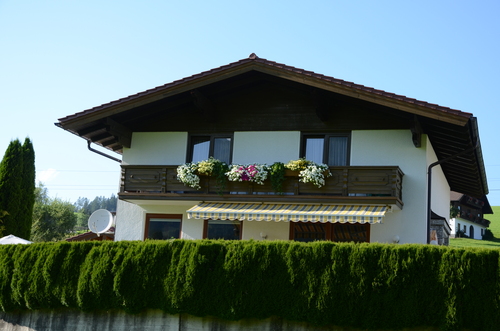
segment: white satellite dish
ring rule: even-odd
[[[88,221],[88,226],[89,230],[99,235],[101,233],[107,232],[111,228],[113,224],[113,215],[108,210],[100,209],[93,212]]]

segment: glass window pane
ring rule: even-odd
[[[342,137],[331,137],[329,138],[328,165],[331,166],[343,166],[347,165],[347,158],[348,152],[347,154],[348,138],[346,137]]]
[[[149,218],[149,223],[148,234],[147,238],[152,239],[176,239],[180,238],[181,221],[182,220],[178,219]]]
[[[209,158],[210,142],[210,137],[204,137],[193,137],[191,138],[192,148],[192,158],[191,162],[197,162],[208,159]]]
[[[217,220],[209,220],[207,226],[207,239],[217,239],[236,240],[240,240],[241,225],[241,221]]]
[[[296,241],[307,242],[315,241],[326,240],[326,224],[321,223],[301,222],[292,223],[294,235],[293,239]]]
[[[231,138],[226,137],[224,138],[215,138],[214,141],[214,153],[213,157],[219,160],[228,164],[230,164],[231,140]]]
[[[368,224],[342,224],[336,223],[333,224],[334,228],[332,240],[336,242],[368,242]]]
[[[323,163],[324,139],[325,138],[306,138],[305,153],[305,158],[316,163]]]

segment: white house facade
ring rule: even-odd
[[[320,240],[393,243],[428,243],[431,236],[431,214],[450,220],[450,190],[459,191],[471,196],[484,197],[488,192],[476,120],[471,114],[384,92],[262,59],[252,54],[249,58],[60,119],[56,125],[104,147],[121,155],[122,176],[116,219],[115,240],[188,239]],[[262,183],[229,181],[221,190],[213,176],[200,176],[200,187],[191,187],[177,179],[177,168],[186,163],[195,163],[210,157],[237,165],[284,164],[302,158],[327,166],[329,173],[322,188],[302,181],[297,172],[287,170],[282,192],[277,191],[269,179]]]

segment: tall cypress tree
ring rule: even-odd
[[[35,200],[35,152],[31,141],[27,136],[22,147],[23,169],[22,177],[23,176],[21,192],[22,198],[22,202],[21,209],[18,221],[20,233],[20,237],[29,240],[31,232],[31,228],[33,219],[33,208]]]
[[[18,221],[21,208],[23,203],[22,199],[23,157],[22,147],[20,142],[17,138],[16,140],[11,141],[0,164],[0,210],[5,210],[8,214],[3,218],[5,229],[3,235],[13,234],[21,237],[23,233]]]

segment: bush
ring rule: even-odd
[[[487,229],[486,229],[482,237],[483,240],[494,240],[495,238],[491,230],[489,228]]]
[[[356,244],[349,243],[341,244],[327,242],[302,243],[290,241],[167,240],[139,242],[67,242],[24,245],[0,245],[0,308],[4,311],[19,309],[55,309],[64,307],[81,309],[85,311],[119,309],[133,314],[146,309],[160,309],[170,314],[183,313],[199,316],[212,316],[228,320],[277,316],[292,321],[368,329],[398,329],[416,327],[432,327],[449,330],[468,328],[472,330],[496,330],[500,321],[499,250],[462,249],[425,245]],[[468,310],[474,306],[474,315]]]

